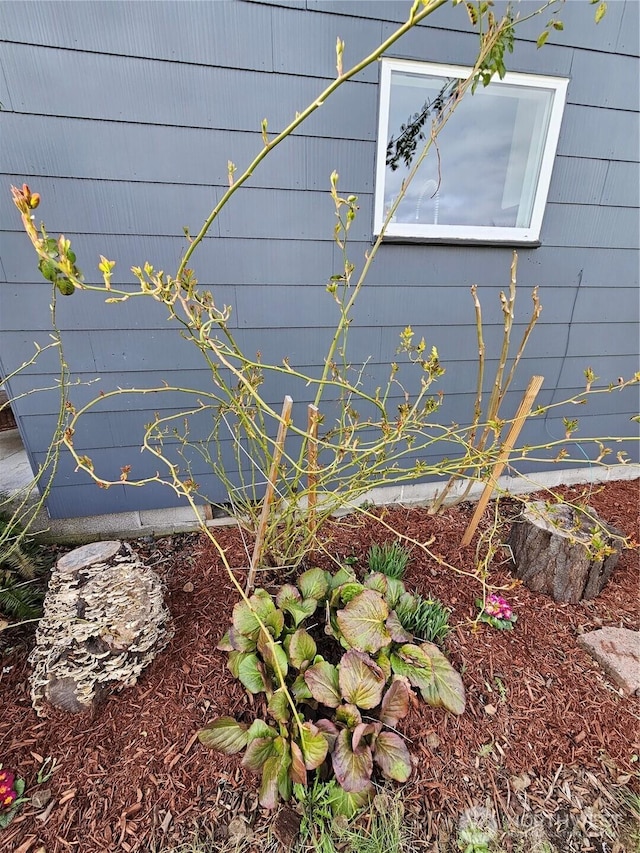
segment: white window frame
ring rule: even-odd
[[[557,149],[569,80],[565,78],[507,71],[504,78],[496,82],[516,87],[529,86],[550,89],[553,93],[547,129],[529,227],[497,226],[457,225],[389,222],[384,239],[412,241],[457,243],[455,242],[528,244],[539,243],[542,224]],[[387,138],[390,106],[392,72],[397,71],[449,78],[467,79],[472,70],[468,67],[416,61],[382,58],[374,208],[374,235],[379,235],[383,225],[385,213],[384,204]],[[474,97],[469,91],[464,97]]]

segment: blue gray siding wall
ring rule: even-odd
[[[5,2],[0,11],[1,194],[0,209],[0,369],[5,375],[33,354],[33,342],[47,343],[49,292],[9,199],[9,185],[27,182],[43,196],[40,213],[51,233],[70,236],[86,279],[97,281],[96,262],[100,253],[117,261],[114,284],[131,282],[129,268],[149,260],[157,269],[174,270],[184,249],[183,226],[195,233],[227,183],[227,160],[246,165],[261,146],[260,121],[267,116],[270,131],[278,131],[323,89],[335,72],[335,39],[344,38],[346,63],[366,55],[405,18],[410,2],[321,1],[237,2]],[[535,45],[541,21],[527,23],[509,60],[510,70],[568,76],[571,80],[540,247],[519,250],[519,317],[526,323],[531,287],[539,284],[543,315],[520,367],[505,412],[513,411],[531,374],[545,375],[541,403],[564,399],[583,386],[582,370],[589,365],[605,384],[638,370],[639,95],[638,72],[639,4],[634,0],[615,0],[597,27],[587,0],[575,0],[561,11],[565,26],[541,51]],[[327,190],[332,169],[339,171],[341,189],[359,195],[360,212],[352,232],[351,259],[360,267],[371,240],[379,69],[376,64],[339,90],[256,173],[225,210],[193,259],[197,277],[233,309],[232,322],[245,348],[277,361],[286,355],[293,365],[319,365],[337,314],[324,285],[340,264],[331,238],[334,216]],[[351,359],[355,363],[369,359],[366,379],[375,385],[394,356],[399,333],[408,323],[438,349],[447,372],[438,385],[446,394],[441,420],[464,421],[471,410],[475,380],[475,331],[469,285],[478,284],[487,324],[487,347],[496,359],[500,334],[499,290],[507,285],[511,252],[508,247],[383,245],[354,316]],[[84,383],[71,392],[75,405],[116,387],[159,387],[165,382],[195,389],[208,386],[199,356],[167,323],[164,310],[146,301],[107,306],[96,295],[84,293],[60,300],[59,317],[70,371]],[[154,473],[157,464],[139,453],[141,428],[156,410],[167,414],[178,402],[175,394],[158,392],[141,398],[118,397],[88,416],[76,439],[105,477],[118,476],[121,465],[132,464],[136,474]],[[49,514],[59,517],[175,505],[174,493],[160,487],[99,489],[64,455],[50,498]],[[9,383],[18,423],[33,465],[43,460],[54,427],[57,398],[53,390],[19,396],[50,385],[57,363],[53,351]],[[390,56],[463,64],[473,62],[477,44],[462,7],[446,7],[394,46]],[[636,391],[599,396],[580,411],[580,436],[635,435]],[[563,437],[562,415],[576,416],[573,408],[527,424],[523,440],[533,444]],[[267,384],[268,399],[278,406],[285,392],[293,394],[301,423],[310,392],[280,378]],[[212,502],[227,497],[202,462],[193,473]]]

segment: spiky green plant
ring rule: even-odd
[[[396,613],[403,628],[415,636],[428,642],[441,643],[448,634],[450,630],[449,620],[450,612],[438,599],[424,598],[419,594],[401,599],[396,606]]]
[[[388,577],[396,579],[401,579],[404,575],[410,556],[410,552],[398,542],[394,541],[381,544],[373,544],[368,553],[368,562],[371,573],[380,572]]]

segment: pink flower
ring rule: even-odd
[[[5,770],[0,770],[0,809],[7,809],[17,798],[17,793],[14,788],[15,773]]]

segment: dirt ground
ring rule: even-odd
[[[618,801],[617,793],[638,785],[640,704],[637,697],[623,696],[575,641],[579,634],[606,625],[638,629],[638,550],[625,550],[603,594],[577,605],[559,604],[514,582],[507,553],[501,550],[491,569],[490,582],[508,598],[519,618],[514,632],[503,632],[472,623],[481,586],[472,575],[476,547],[458,547],[474,508],[464,505],[432,517],[424,508],[381,509],[383,523],[350,517],[329,524],[322,531],[328,552],[335,558],[356,557],[355,569],[364,568],[369,545],[394,538],[385,524],[421,543],[433,538],[431,553],[469,574],[457,574],[416,548],[404,580],[409,589],[438,598],[453,611],[446,652],[464,678],[468,710],[459,718],[421,703],[401,725],[416,763],[404,793],[405,810],[417,824],[424,850],[446,849],[443,827],[452,827],[462,811],[482,806],[523,825],[544,816],[552,830],[548,837],[561,850],[571,850],[569,835],[581,832],[581,850],[630,850],[597,821]],[[133,543],[148,564],[163,578],[176,631],[172,641],[134,687],[108,697],[92,717],[50,710],[46,718],[37,718],[30,704],[27,655],[33,636],[10,631],[0,636],[1,669],[0,763],[26,779],[27,793],[50,788],[51,800],[40,810],[27,803],[12,824],[0,832],[0,848],[17,853],[45,849],[46,853],[150,850],[162,844],[169,848],[201,826],[222,840],[232,816],[241,816],[256,830],[272,819],[257,804],[257,778],[240,767],[240,757],[226,757],[205,749],[197,740],[197,729],[217,715],[232,715],[251,722],[259,704],[232,678],[216,645],[226,628],[237,596],[210,542],[194,534]],[[639,481],[558,490],[571,500],[587,500],[606,520],[638,542]],[[231,527],[216,531],[233,567],[247,564],[239,532]],[[50,781],[37,787],[35,774],[46,757],[56,758],[58,768]],[[310,564],[332,566],[331,558],[318,553]],[[501,504],[507,520],[517,507],[507,500]],[[267,572],[259,579],[267,588],[276,578]]]

